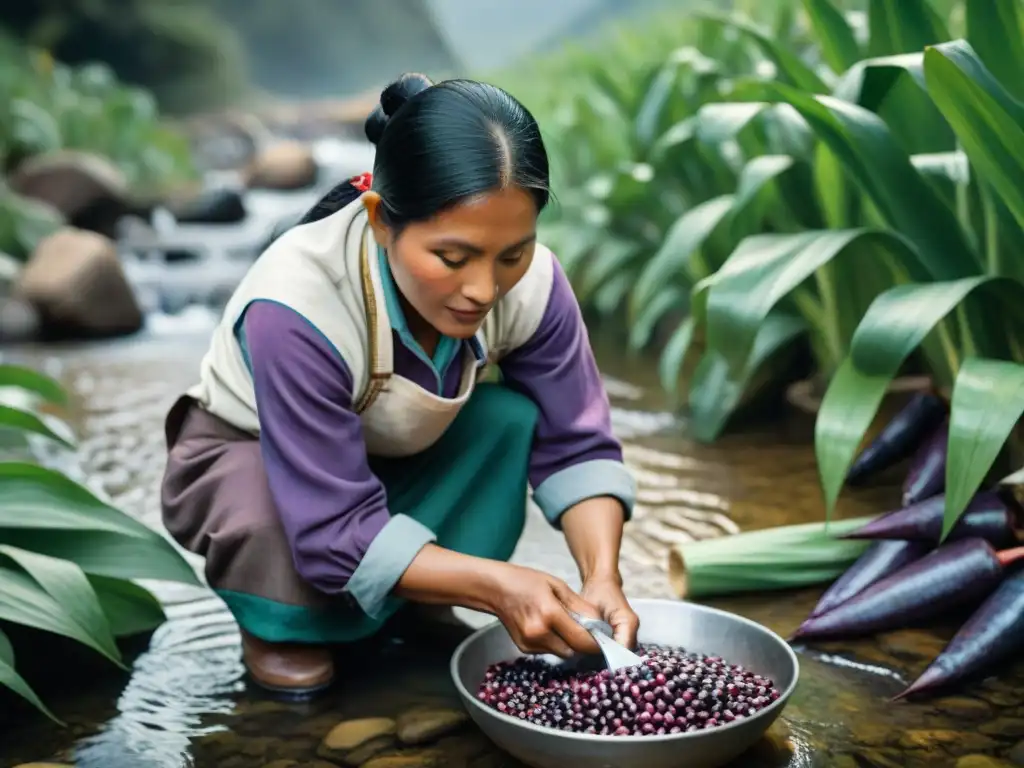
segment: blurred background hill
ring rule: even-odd
[[[38,0],[29,4],[5,3],[0,11],[0,25],[21,41],[49,51],[55,59],[71,65],[95,61],[107,62],[121,80],[153,89],[163,110],[178,112],[211,109],[231,103],[263,97],[289,99],[342,97],[375,88],[399,72],[415,69],[439,76],[502,69],[531,54],[553,50],[570,39],[587,37],[610,22],[661,7],[688,5],[684,0],[520,0],[286,0]]]

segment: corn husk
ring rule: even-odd
[[[836,521],[783,526],[678,544],[670,548],[668,566],[670,584],[679,598],[695,599],[720,595],[790,589],[827,583],[839,577],[870,545],[871,541],[837,539],[839,535],[852,532],[873,520],[875,515]]]

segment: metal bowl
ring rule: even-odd
[[[755,622],[727,612],[687,602],[656,599],[638,599],[630,602],[640,619],[639,642],[685,647],[690,652],[719,656],[773,680],[781,695],[779,699],[753,716],[703,731],[660,736],[602,736],[570,733],[533,725],[493,710],[477,700],[475,695],[489,665],[522,656],[502,624],[496,622],[479,630],[458,645],[450,666],[454,683],[472,719],[493,742],[519,760],[535,768],[565,768],[569,766],[605,768],[719,768],[755,744],[779,716],[798,683],[799,667],[795,653],[781,637]]]

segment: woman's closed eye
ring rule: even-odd
[[[504,254],[498,260],[503,264],[509,266],[513,266],[519,263],[523,258],[525,249],[518,249],[518,250],[510,253]]]
[[[447,266],[454,269],[461,267],[468,261],[468,257],[458,255],[454,253],[446,251],[431,251],[436,256]]]

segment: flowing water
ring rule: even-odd
[[[239,659],[238,629],[220,601],[206,589],[147,583],[166,606],[168,621],[136,646],[130,672],[122,674],[65,645],[41,645],[24,661],[48,703],[69,725],[61,729],[5,697],[0,705],[12,711],[0,724],[0,768],[37,760],[93,768],[329,768],[333,764],[317,757],[318,744],[332,727],[348,718],[396,715],[412,707],[457,704],[446,665],[458,632],[434,630],[413,642],[401,626],[380,639],[369,663],[341,664],[335,690],[313,703],[282,703],[264,697],[247,685]],[[753,768],[809,768],[813,766],[954,766],[962,755],[977,755],[960,766],[1024,765],[1024,668],[1018,663],[996,678],[973,683],[959,694],[920,704],[887,702],[940,651],[957,622],[954,616],[946,627],[885,633],[863,641],[800,648],[801,681],[795,696],[767,736],[735,765]],[[637,511],[623,547],[623,571],[629,596],[672,597],[664,570],[667,548],[675,541],[820,519],[822,509],[812,448],[813,422],[809,416],[786,410],[770,421],[706,446],[685,439],[685,426],[665,408],[654,384],[653,365],[620,358],[612,345],[598,350],[614,409],[614,423],[640,487]],[[146,331],[135,338],[101,344],[19,349],[13,354],[58,376],[73,391],[80,450],[64,468],[133,515],[159,528],[158,486],[164,463],[162,420],[169,403],[194,379],[214,314],[195,307],[174,318],[153,313]],[[793,593],[713,600],[712,604],[754,619],[785,636],[797,626],[815,602],[818,589]],[[564,541],[533,510],[514,560],[578,582]],[[469,728],[441,743],[449,766],[518,766]],[[840,515],[876,513],[898,497],[892,483],[846,495]],[[208,233],[196,239],[217,245],[219,236]]]

